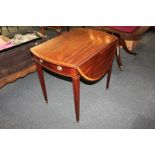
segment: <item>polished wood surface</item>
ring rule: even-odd
[[[38,63],[36,63],[37,73],[38,71],[39,78],[41,85],[44,97],[44,98],[46,102],[47,104],[48,102],[48,101],[46,89],[44,78],[43,73],[42,66]]]
[[[106,89],[108,89],[109,85],[112,67],[113,60],[116,53],[116,49],[118,41],[116,37],[111,35],[104,32],[99,31],[90,29],[85,29],[79,28],[81,29],[74,29],[70,32],[67,32],[57,37],[39,45],[31,48],[36,64],[41,86],[45,100],[47,101],[47,97],[45,83],[43,76],[42,67],[44,67],[51,71],[61,75],[71,77],[72,79],[74,98],[75,111],[76,117],[76,121],[79,122],[80,116],[80,76],[87,80],[91,81],[95,81],[100,79],[103,75],[108,74],[107,79]]]
[[[96,80],[98,80],[108,69],[112,61],[115,50],[114,50],[117,40],[117,38],[109,34],[102,32],[90,29],[85,29],[79,28],[81,29],[74,29],[70,32],[67,32],[62,35],[48,41],[33,48],[31,48],[32,53],[36,56],[50,63],[62,66],[71,68],[78,69],[79,73],[86,79],[91,81]],[[105,67],[105,71],[104,72],[100,70],[101,67]],[[110,48],[106,50],[105,50],[108,46]],[[113,54],[109,51],[114,51]],[[88,66],[92,66],[90,67],[88,69]],[[94,70],[96,71],[94,74]]]
[[[72,78],[73,89],[74,97],[74,102],[75,106],[73,107],[75,107],[75,111],[76,117],[77,122],[79,122],[80,110],[80,76],[75,77],[77,78]]]

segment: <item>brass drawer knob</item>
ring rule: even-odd
[[[43,60],[41,59],[38,61],[41,63],[43,63]]]
[[[62,67],[61,66],[57,66],[57,70],[60,71],[62,71]]]

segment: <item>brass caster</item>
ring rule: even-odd
[[[124,68],[121,64],[120,69],[122,72],[124,69]]]

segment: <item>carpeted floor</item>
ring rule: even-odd
[[[18,80],[15,82],[7,85],[0,90],[0,128],[19,128],[23,129],[32,128],[56,128],[54,129],[63,128],[91,128],[112,129],[151,128],[155,128],[155,30],[150,30],[141,41],[139,45],[135,50],[138,54],[137,56],[131,56],[127,54],[122,50],[122,58],[124,66],[124,71],[120,71],[115,60],[113,68],[109,92],[105,90],[106,78],[103,78],[98,82],[94,84],[88,84],[81,80],[81,112],[80,122],[76,123],[75,119],[73,95],[72,92],[72,84],[70,79],[62,78],[53,74],[45,72],[45,76],[49,102],[48,105],[44,104],[44,100],[36,72]]]

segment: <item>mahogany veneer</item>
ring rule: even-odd
[[[79,121],[79,109],[80,103],[79,105],[80,95],[80,77],[81,77],[89,81],[94,81],[98,80],[103,77],[107,72],[108,74],[107,79],[107,83],[106,88],[108,89],[109,85],[112,67],[113,60],[115,55],[118,41],[116,37],[107,33],[96,30],[89,29],[85,29],[79,28],[81,29],[74,29],[46,42],[32,48],[31,49],[34,56],[34,60],[35,60],[40,81],[44,96],[46,102],[48,101],[47,96],[45,85],[42,68],[44,67],[51,71],[61,75],[67,76],[72,78],[73,86],[74,98],[76,118],[77,122]]]

